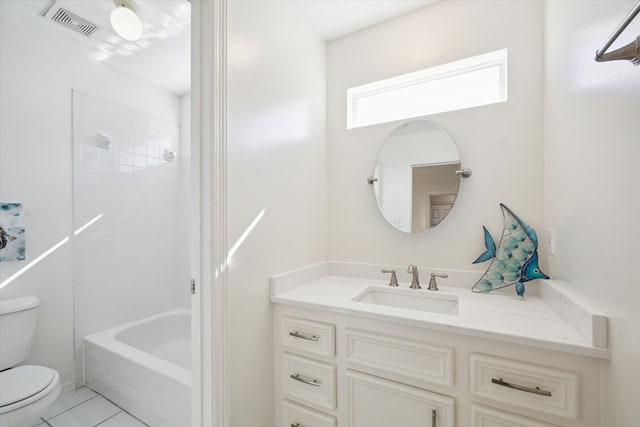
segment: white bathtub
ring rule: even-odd
[[[152,427],[181,427],[190,426],[191,406],[190,333],[190,311],[186,309],[176,309],[170,311],[85,337],[84,343],[85,380],[88,387],[101,394]]]

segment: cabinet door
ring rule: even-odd
[[[522,416],[517,414],[509,413],[495,409],[476,405],[471,405],[471,427],[559,427],[536,420]]]
[[[410,386],[352,371],[347,371],[348,405],[348,411],[349,427],[388,427],[392,426],[413,427],[454,427],[454,398],[445,396]]]

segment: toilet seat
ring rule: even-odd
[[[46,396],[59,385],[59,376],[57,372],[49,368],[41,366],[30,365],[26,365],[10,369],[0,372],[0,414],[10,412],[30,404]]]

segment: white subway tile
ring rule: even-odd
[[[94,97],[83,96],[83,100],[82,111],[84,116],[90,117],[99,118],[100,114],[100,105]]]
[[[100,128],[100,122],[99,117],[95,116],[89,116],[85,114],[82,118],[82,126],[85,130],[97,132]]]
[[[99,174],[100,172],[100,163],[98,160],[94,159],[89,159],[83,158],[82,161],[82,168],[83,172],[88,173],[95,173]]]
[[[151,158],[160,159],[164,152],[163,148],[158,145],[157,140],[155,144],[151,143],[147,143],[147,156]]]
[[[119,187],[118,181],[118,177],[110,176],[102,176],[100,182],[101,187],[105,190],[117,190]]]
[[[123,151],[119,151],[118,154],[118,164],[129,165],[129,166],[133,165],[133,155],[129,152]]]
[[[118,149],[120,152],[133,153],[133,133],[131,129],[126,129],[120,130],[119,128],[118,135]]]
[[[83,144],[81,147],[81,154],[83,162],[84,162],[91,160],[99,160],[99,156],[98,147],[94,145],[89,145]]]
[[[106,162],[101,162],[100,165],[101,165],[100,172],[103,176],[117,176],[118,174],[118,166],[116,163]]]
[[[133,172],[133,167],[131,164],[125,165],[127,164],[118,164],[118,176],[120,176],[131,177]]]
[[[119,197],[119,192],[114,190],[103,189],[101,195],[102,195],[102,199],[101,200],[103,204],[108,203],[118,203]]]
[[[134,155],[133,158],[133,166],[137,168],[146,168],[147,164],[147,160],[146,156],[142,155]]]
[[[154,117],[153,117],[148,120],[148,128],[149,132],[151,132],[155,134],[164,134],[165,132],[165,127],[164,123],[166,123],[161,119]]]
[[[100,174],[96,173],[88,173],[85,171],[81,171],[77,177],[77,181],[85,188],[91,188],[100,189],[101,185],[101,178]]]
[[[140,139],[136,138],[134,138],[133,143],[133,153],[141,156],[145,156],[146,158],[147,152],[147,148],[146,139],[144,138]]]
[[[117,146],[115,143],[108,149],[99,149],[100,158],[101,162],[108,162],[115,163],[117,160]]]
[[[102,103],[101,108],[101,114],[100,118],[102,123],[108,123],[112,122],[115,126],[118,117],[117,112],[117,107],[115,106],[104,103]]]
[[[79,196],[78,201],[83,202],[100,204],[101,200],[101,190],[94,188],[82,188],[80,192],[79,191]]]
[[[147,117],[148,116],[143,113],[134,113],[133,116],[133,125],[134,129],[142,130],[146,131],[148,127],[148,122]]]

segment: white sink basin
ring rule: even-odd
[[[353,299],[353,301],[366,303],[429,312],[453,315],[458,315],[458,296],[443,294],[435,291],[426,291],[398,289],[375,287],[371,287]]]

